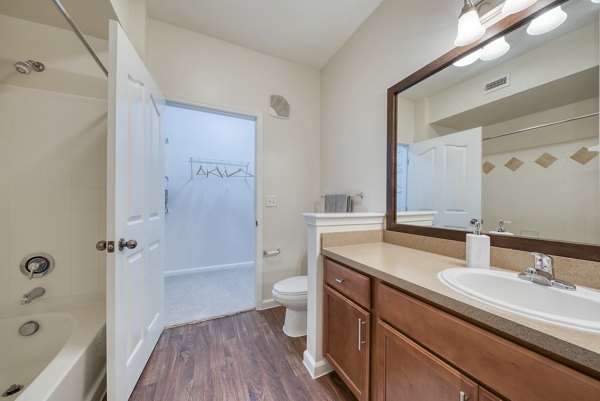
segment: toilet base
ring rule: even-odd
[[[289,309],[286,309],[284,327],[283,325],[283,330],[286,335],[290,337],[299,337],[307,335],[307,311],[298,311]]]

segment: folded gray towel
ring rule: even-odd
[[[347,194],[334,194],[330,195],[325,195],[325,213],[344,213],[351,212],[351,197]]]

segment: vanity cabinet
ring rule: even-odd
[[[369,401],[369,394],[370,333],[371,327],[371,313],[363,306],[370,303],[370,279],[336,263],[328,260],[325,265],[326,277],[326,284],[324,290],[324,355],[335,369],[359,401]]]
[[[377,328],[389,326],[395,330],[398,338],[408,339],[425,354],[433,357],[446,368],[460,371],[461,379],[466,375],[481,385],[501,395],[501,399],[532,401],[563,401],[567,400],[590,401],[600,401],[600,382],[590,377],[498,336],[414,298],[380,282],[377,286],[378,323]],[[402,380],[417,380],[411,377],[418,374],[411,371],[396,373],[387,370],[391,359],[386,358],[385,344],[378,343],[378,348],[376,352],[380,361],[375,375],[379,380],[378,393],[386,394],[392,382]],[[490,393],[485,391],[478,395],[476,390],[468,400],[499,400]],[[379,378],[383,375],[392,379],[382,382]],[[459,400],[457,395],[448,399]],[[378,397],[378,401],[387,399]],[[377,338],[383,335],[378,333]]]
[[[324,310],[324,355],[360,401],[423,401],[427,400],[444,401],[563,401],[567,400],[600,401],[600,381],[472,324],[395,288],[375,277],[370,277],[326,258],[325,265]]]
[[[478,384],[430,353],[408,338],[382,321],[378,321],[376,330],[377,334],[376,359],[378,373],[376,376],[378,392],[376,399],[380,401],[415,400],[455,401],[460,400],[478,401]]]

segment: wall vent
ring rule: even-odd
[[[510,86],[510,74],[507,74],[503,76],[495,79],[484,84],[483,89],[483,93],[485,94]]]

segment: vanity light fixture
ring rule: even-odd
[[[479,49],[475,51],[460,59],[453,63],[454,66],[459,67],[464,67],[472,64],[477,61],[480,57],[483,51],[483,49]]]
[[[541,35],[551,31],[561,25],[566,19],[567,15],[562,9],[560,5],[556,7],[536,18],[531,22],[527,29],[527,33],[534,36],[537,35]]]
[[[504,4],[502,9],[502,13],[507,15],[516,13],[521,11],[529,7],[534,4],[538,0],[506,0],[505,4]]]
[[[481,23],[477,10],[473,4],[472,0],[464,0],[464,5],[461,11],[458,23],[458,31],[457,36],[454,42],[454,46],[465,46],[474,42],[481,38],[485,33],[485,29]]]
[[[501,57],[508,52],[510,48],[510,44],[507,43],[505,37],[503,36],[484,46],[480,55],[480,59],[484,61],[490,61]]]

